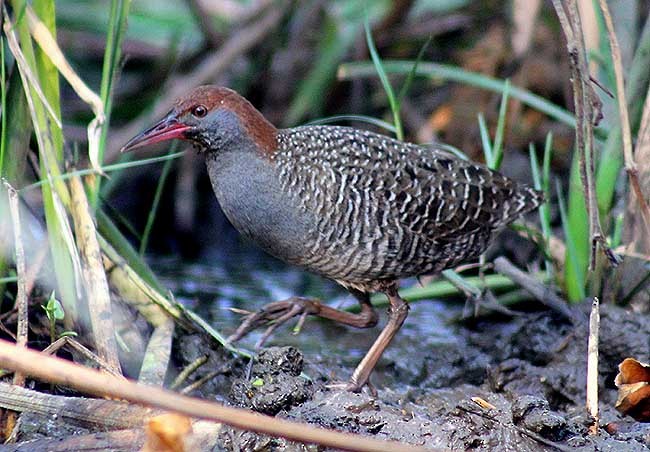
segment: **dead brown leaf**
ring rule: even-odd
[[[616,403],[616,409],[624,414],[628,415],[641,422],[650,422],[650,365],[638,361],[632,358],[626,358],[619,366],[619,373],[615,379],[615,384],[619,388],[618,399]]]
[[[190,419],[186,416],[172,413],[156,416],[150,419],[146,428],[147,437],[142,452],[186,452],[187,437],[192,433],[192,427]]]

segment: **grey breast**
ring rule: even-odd
[[[295,201],[287,196],[280,184],[275,170],[269,161],[251,152],[225,152],[209,156],[206,161],[213,189],[225,215],[237,230],[267,252],[287,262],[301,266],[304,261],[304,244],[310,231],[314,230],[314,219],[311,213],[303,211]]]

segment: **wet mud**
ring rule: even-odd
[[[610,305],[602,306],[600,345],[600,428],[597,436],[587,433],[591,422],[585,410],[588,303],[575,308],[576,325],[569,323],[549,312],[524,313],[514,318],[494,317],[458,322],[452,309],[437,316],[439,334],[420,322],[432,319],[425,314],[428,302],[415,304],[405,331],[399,335],[380,362],[372,378],[377,392],[351,393],[334,388],[350,375],[359,356],[374,337],[373,331],[360,332],[317,321],[309,322],[304,328],[334,328],[333,337],[327,338],[320,353],[314,352],[308,330],[297,337],[276,337],[273,343],[294,342],[291,346],[273,346],[261,351],[252,365],[240,359],[230,360],[231,366],[224,366],[224,359],[229,360],[219,349],[212,350],[211,365],[229,369],[195,394],[265,413],[329,428],[424,446],[433,450],[537,451],[545,450],[602,451],[633,451],[650,450],[650,426],[621,415],[614,409],[617,393],[614,383],[618,363],[630,355],[646,361],[650,353],[650,318]],[[228,450],[305,450],[305,446],[277,439],[224,427],[219,437],[219,447]],[[195,357],[187,350],[210,350],[211,345],[196,346],[203,339],[196,335],[181,338],[177,348],[178,365]],[[351,341],[349,354],[336,354],[339,340]],[[307,352],[300,352],[300,340],[306,341]],[[325,353],[329,340],[334,353]],[[210,371],[209,364],[202,372]]]

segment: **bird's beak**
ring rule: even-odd
[[[185,132],[193,128],[179,122],[175,114],[172,112],[156,124],[133,138],[122,147],[121,152],[127,152],[145,146],[164,141],[175,139],[186,139]]]

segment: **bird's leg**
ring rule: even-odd
[[[346,388],[348,391],[358,391],[364,386],[369,383],[369,377],[382,354],[404,322],[408,314],[409,306],[399,295],[397,291],[397,286],[394,282],[385,288],[385,293],[389,300],[390,304],[388,322],[369,350],[355,370]]]
[[[323,304],[318,300],[300,297],[292,297],[286,300],[271,303],[266,305],[258,311],[248,315],[232,336],[228,338],[228,342],[235,342],[260,326],[269,325],[256,347],[261,347],[276,329],[278,327],[292,318],[299,316],[299,326],[303,323],[306,316],[313,315],[332,320],[347,325],[359,328],[368,328],[376,325],[378,317],[370,302],[368,293],[350,291],[360,303],[360,312],[357,314],[339,310]]]

